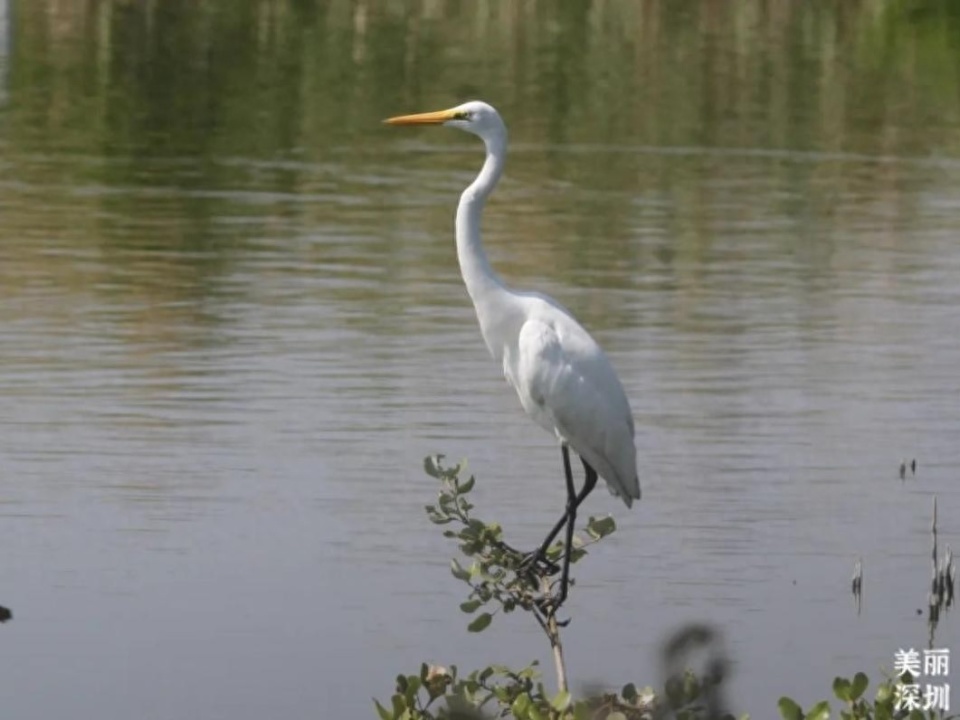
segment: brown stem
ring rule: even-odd
[[[560,629],[556,617],[555,612],[550,612],[546,619],[545,631],[547,635],[551,645],[557,676],[558,691],[568,691],[567,676],[562,644],[560,637]],[[540,579],[545,596],[550,593],[550,583],[549,578],[544,577]]]

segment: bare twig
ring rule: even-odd
[[[558,691],[569,691],[565,664],[559,626],[554,608],[547,615],[545,623],[541,622],[550,642],[557,676]],[[544,595],[550,595],[550,580],[546,577],[541,577],[541,588]]]

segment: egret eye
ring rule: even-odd
[[[472,113],[465,111],[459,111],[454,115],[454,119],[459,120],[463,120],[468,121],[472,119]]]

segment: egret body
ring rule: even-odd
[[[483,140],[487,154],[479,175],[462,193],[456,215],[455,230],[458,259],[464,283],[475,308],[483,338],[494,359],[501,364],[505,378],[515,390],[526,413],[560,442],[569,498],[565,512],[539,549],[540,559],[565,523],[567,546],[559,604],[566,596],[570,549],[577,508],[596,485],[598,475],[628,507],[641,495],[637,471],[633,416],[624,389],[606,354],[568,310],[544,294],[514,290],[506,286],[490,266],[481,242],[480,221],[485,202],[501,177],[506,158],[507,130],[498,112],[485,102],[472,101],[444,111],[394,117],[385,122],[394,125],[441,124],[470,132]],[[573,448],[585,466],[586,480],[580,493],[575,492],[567,448]]]

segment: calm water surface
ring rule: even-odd
[[[715,624],[735,665],[729,700],[736,710],[772,717],[777,697],[826,698],[833,675],[889,667],[897,647],[924,647],[931,497],[939,497],[941,541],[959,547],[960,113],[957,19],[944,4],[853,2],[841,6],[690,3],[479,3],[470,11],[443,3],[279,2],[142,3],[12,0],[0,3],[0,601],[15,611],[0,640],[0,704],[10,718],[370,718],[369,696],[388,697],[394,675],[428,661],[461,665],[548,659],[536,627],[510,615],[481,636],[468,635],[447,564],[452,549],[422,514],[436,492],[421,459],[434,451],[470,461],[483,514],[500,519],[519,544],[534,544],[563,508],[558,448],[524,414],[484,347],[457,269],[451,229],[454,204],[482,160],[477,142],[453,131],[384,129],[380,118],[483,96],[501,109],[513,134],[508,173],[485,212],[485,238],[493,263],[512,284],[551,293],[572,309],[609,351],[634,406],[644,497],[631,513],[602,491],[589,499],[587,514],[614,513],[620,530],[578,571],[566,644],[572,676],[580,681],[659,683],[658,644],[686,621]],[[859,618],[849,596],[849,574],[862,555],[866,598]],[[957,625],[949,615],[936,630],[935,645],[956,648]],[[898,479],[901,458],[918,459],[917,476]]]

